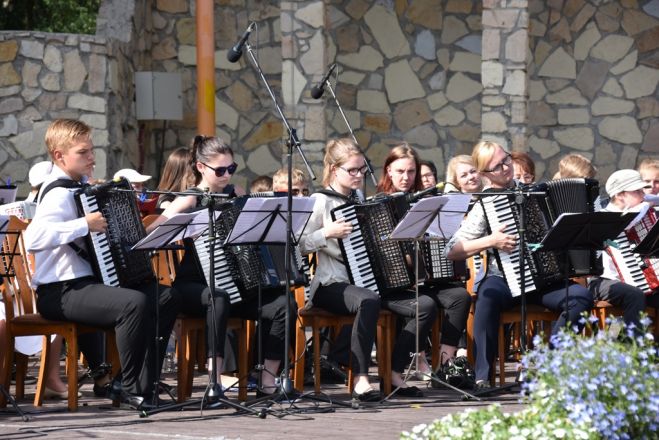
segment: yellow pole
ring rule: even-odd
[[[215,136],[215,85],[214,80],[215,76],[214,49],[214,0],[197,0],[196,9],[197,75],[197,132],[202,135],[211,136]]]

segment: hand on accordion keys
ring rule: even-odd
[[[326,239],[331,238],[345,239],[351,233],[353,228],[352,223],[348,222],[343,218],[340,218],[328,224],[324,227]]]
[[[91,213],[87,214],[86,213],[85,218],[90,232],[102,233],[107,230],[107,222],[103,215],[100,211]]]
[[[517,241],[515,237],[507,234],[505,232],[509,225],[503,225],[496,231],[494,231],[491,235],[494,242],[494,247],[507,253],[511,253],[516,249],[517,245]]]

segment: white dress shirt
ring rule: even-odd
[[[84,217],[79,217],[73,193],[75,189],[58,187],[49,191],[41,200],[37,207],[35,215],[25,233],[25,241],[28,252],[34,253],[35,259],[35,272],[32,278],[32,284],[34,288],[43,284],[74,279],[93,275],[93,271],[89,263],[78,255],[67,243],[74,242],[81,248],[86,249],[84,238],[89,232],[87,222]],[[52,172],[43,185],[44,190],[53,181],[60,178],[70,178],[65,172],[55,165]]]

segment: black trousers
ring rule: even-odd
[[[457,346],[462,332],[465,328],[471,302],[470,296],[463,287],[445,285],[443,286],[425,286],[419,288],[418,309],[418,334],[422,336],[419,342],[419,350],[424,351],[426,343],[425,335],[429,333],[438,314],[438,307],[442,307],[445,311],[446,319],[443,320],[441,336],[441,343],[448,345]],[[416,296],[413,291],[404,291],[385,295],[382,299],[382,307],[387,309],[400,316],[408,319],[398,337],[395,344],[392,356],[392,370],[396,372],[403,372],[410,361],[411,355],[416,352],[417,324],[416,319],[417,311]]]
[[[254,297],[232,305],[229,300],[228,294],[223,290],[216,289],[214,298],[215,316],[214,324],[210,306],[210,289],[205,283],[189,280],[174,281],[174,286],[181,296],[181,312],[188,315],[206,318],[206,326],[207,356],[212,358],[211,332],[214,328],[214,336],[216,353],[219,357],[224,355],[228,318],[234,317],[252,320],[256,320],[258,313],[258,298]],[[262,320],[259,332],[259,336],[263,342],[263,354],[265,359],[283,360],[285,335],[285,318],[287,299],[282,293],[284,289],[264,289],[262,293]],[[290,297],[289,311],[290,315],[289,335],[294,335],[297,306],[294,298]]]
[[[38,311],[47,319],[69,321],[81,324],[106,328],[114,328],[121,365],[123,389],[128,393],[146,396],[152,395],[157,352],[155,348],[155,332],[157,331],[161,341],[158,362],[158,369],[162,366],[166,344],[173,327],[179,307],[179,298],[176,290],[151,283],[140,286],[138,290],[112,287],[101,284],[92,276],[73,280],[42,285],[37,290],[38,297],[37,304]],[[102,360],[98,335],[79,338],[79,347],[93,368]],[[158,293],[159,329],[155,329],[156,299],[156,288]]]
[[[602,278],[595,278],[589,285],[589,289],[595,300],[605,300],[616,306],[622,307],[624,311],[623,319],[626,324],[634,323],[639,328],[640,322],[640,313],[646,308],[646,296],[641,290],[635,287],[617,280],[613,280]]]
[[[319,307],[336,314],[356,314],[351,334],[352,370],[354,374],[360,375],[367,374],[370,363],[370,355],[375,339],[380,307],[380,298],[378,294],[370,290],[345,283],[334,283],[326,286],[320,286],[316,291],[312,299],[313,305]]]

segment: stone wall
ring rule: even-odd
[[[561,156],[570,152],[576,152],[591,158],[599,169],[598,178],[603,185],[610,173],[618,169],[635,167],[642,157],[650,155],[655,157],[659,151],[659,105],[657,87],[659,80],[659,1],[623,0],[619,1],[531,0],[528,5],[529,19],[530,60],[528,69],[529,93],[528,149],[540,167],[540,174],[549,179],[557,169],[557,163]]]
[[[126,98],[128,90],[124,88],[127,62],[120,44],[113,43],[102,37],[30,32],[0,32],[0,177],[9,177],[20,184],[20,195],[28,192],[27,173],[32,164],[47,158],[44,140],[45,131],[51,121],[57,118],[79,118],[94,128],[93,133],[97,165],[94,176],[103,177],[116,159],[117,149],[134,148],[135,144],[131,146],[125,116],[132,113],[130,100]]]

